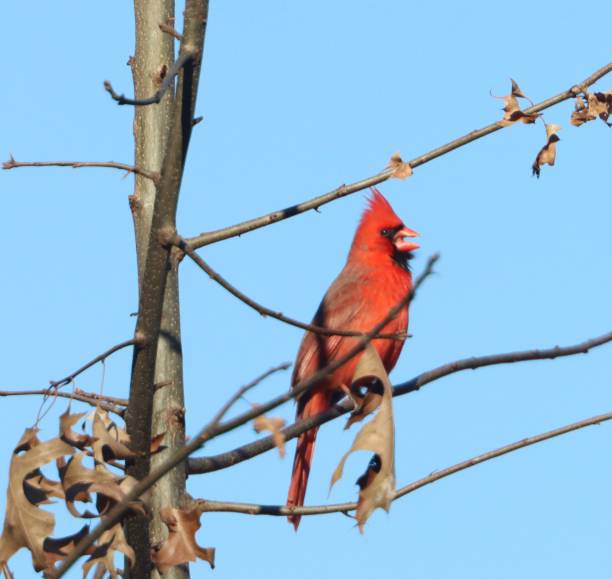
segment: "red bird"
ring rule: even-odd
[[[404,239],[419,236],[416,232],[406,227],[380,192],[373,188],[371,198],[358,226],[344,268],[328,290],[313,319],[313,324],[327,328],[367,332],[384,319],[389,312],[412,288],[412,278],[408,265],[413,250],[418,249],[419,244]],[[357,337],[325,336],[305,332],[295,363],[292,381],[293,386],[307,379],[317,371],[346,354],[356,343]],[[297,420],[316,415],[329,408],[342,397],[341,385],[350,385],[359,358],[358,354],[299,398],[297,404]],[[318,427],[312,428],[298,438],[287,502],[287,506],[303,506]],[[403,346],[403,340],[376,339],[372,341],[388,373],[395,366]],[[406,332],[408,327],[408,307],[380,331],[385,333]],[[301,517],[295,514],[288,518],[297,531]]]

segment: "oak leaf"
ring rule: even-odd
[[[152,548],[151,559],[160,573],[164,573],[173,566],[195,561],[199,558],[208,562],[214,570],[215,548],[201,548],[196,541],[195,534],[201,525],[199,520],[202,511],[197,505],[190,509],[182,509],[170,507],[163,507],[160,511],[161,518],[168,528],[169,532],[168,538],[160,544]]]
[[[501,126],[508,126],[519,121],[528,124],[533,124],[541,114],[537,113],[526,113],[520,109],[517,98],[521,98],[528,99],[515,81],[511,79],[512,86],[511,93],[508,95],[493,98],[501,98],[504,102],[505,106],[501,109],[505,112],[504,116],[500,122],[499,122]]]
[[[94,415],[92,431],[95,440],[93,443],[93,450],[96,461],[100,463],[107,463],[109,460],[118,459],[132,458],[139,455],[126,446],[131,441],[125,429],[119,427],[112,421],[107,412],[97,407]]]
[[[388,166],[392,171],[392,178],[405,179],[411,176],[413,171],[409,163],[403,161],[398,151],[391,156]]]
[[[61,498],[65,498],[64,492],[60,481],[54,481],[49,479],[38,469],[26,474],[23,485],[25,494],[29,502],[35,505],[52,503],[49,497]]]
[[[60,417],[60,438],[65,442],[81,450],[87,446],[91,446],[96,439],[86,434],[80,434],[72,430],[72,426],[73,426],[87,415],[87,413],[72,414],[71,415],[67,409]]]
[[[331,478],[330,489],[342,476],[344,465],[350,454],[358,450],[365,450],[375,453],[366,471],[357,482],[360,488],[356,516],[360,531],[363,532],[365,523],[376,508],[382,508],[388,512],[395,493],[394,436],[394,427],[392,403],[392,387],[379,355],[370,343],[358,363],[353,378],[353,384],[361,385],[366,384],[377,384],[376,391],[383,390],[379,402],[374,396],[370,398],[370,413],[376,406],[379,412],[358,432],[350,449],[342,458]]]
[[[541,167],[546,164],[552,166],[555,164],[556,154],[556,144],[560,139],[556,133],[562,128],[558,125],[554,124],[546,124],[547,142],[539,151],[532,166],[532,174],[538,178],[540,177]]]
[[[608,121],[610,115],[612,115],[612,91],[605,92],[585,93],[586,100],[581,96],[577,96],[575,100],[575,109],[571,116],[571,124],[574,126],[580,126],[585,123],[595,119],[599,117],[604,122],[610,127],[612,126]]]
[[[89,527],[85,524],[79,531],[69,536],[58,538],[46,538],[43,545],[47,563],[45,570],[45,576],[53,577],[55,568],[55,564],[59,561],[63,561],[83,538],[87,536],[89,532]],[[88,554],[94,551],[94,547],[90,546],[85,553]]]
[[[256,433],[259,433],[263,431],[267,431],[271,432],[275,446],[278,448],[280,458],[284,458],[285,454],[285,438],[282,432],[282,429],[285,425],[285,420],[278,417],[268,417],[264,415],[256,417],[253,423],[253,427]]]
[[[101,465],[97,465],[95,469],[89,469],[82,465],[83,454],[79,453],[72,457],[66,466],[61,469],[60,474],[66,498],[66,506],[73,516],[83,518],[93,518],[103,516],[115,503],[120,502],[135,483],[135,478],[128,476],[116,476]],[[97,494],[96,501],[97,514],[87,511],[80,513],[74,505],[74,501],[85,502],[90,502],[93,493]],[[146,515],[146,510],[142,501],[136,500],[129,504],[130,511]]]
[[[55,526],[55,518],[53,514],[42,510],[29,501],[24,490],[24,482],[30,473],[38,471],[42,466],[65,455],[72,455],[75,449],[58,438],[41,443],[37,436],[38,428],[27,428],[13,452],[10,467],[4,526],[0,541],[0,568],[6,567],[6,563],[15,552],[24,547],[30,549],[34,568],[38,571],[46,569],[48,560],[44,548],[45,539],[51,535]]]
[[[163,441],[166,435],[166,430],[156,435],[151,438],[149,452],[151,455],[156,454],[168,448],[162,444]]]
[[[123,553],[131,564],[135,558],[134,550],[128,544],[121,524],[117,524],[112,527],[103,533],[90,553],[91,555],[89,559],[83,563],[83,577],[86,578],[92,568],[95,566],[94,577],[102,577],[106,572],[114,579],[118,579],[121,572],[117,570],[114,563],[115,555],[118,552]]]

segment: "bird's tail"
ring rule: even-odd
[[[303,506],[312,459],[318,427],[314,427],[299,436],[295,453],[292,476],[287,499],[287,506]],[[297,419],[304,419],[315,415],[327,409],[331,402],[329,393],[323,390],[315,390],[303,405],[298,401]],[[292,515],[287,518],[297,531],[302,515]]]

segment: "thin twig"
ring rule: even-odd
[[[186,240],[190,248],[195,249],[249,232],[314,209],[335,200],[379,184],[393,177],[393,169],[387,168],[372,176],[348,185],[343,185],[323,195],[315,197],[309,200],[244,222],[220,229],[202,233]],[[415,158],[407,162],[412,169],[425,164],[437,158],[505,127],[498,121],[483,128],[475,130],[444,145]],[[595,72],[582,82],[559,94],[543,101],[523,111],[526,115],[541,111],[580,94],[589,86],[612,71],[612,61]]]
[[[412,290],[395,306],[389,311],[388,315],[367,334],[359,340],[357,345],[347,354],[325,368],[316,373],[309,379],[297,385],[289,392],[223,423],[215,424],[214,420],[205,426],[190,442],[178,449],[156,468],[152,470],[141,480],[112,508],[103,521],[98,524],[69,554],[56,572],[56,578],[59,579],[89,547],[94,544],[104,532],[116,524],[122,519],[131,502],[140,496],[168,472],[198,449],[207,441],[214,437],[229,431],[276,407],[290,399],[300,395],[317,382],[358,354],[364,349],[374,336],[409,303],[413,295]],[[430,258],[422,277],[428,277],[432,272],[434,258]]]
[[[264,380],[273,374],[278,372],[287,370],[292,365],[288,361],[275,367],[271,368],[250,382],[238,389],[236,393],[228,400],[212,419],[211,423],[213,426],[217,426],[233,405],[247,392],[258,385]]]
[[[448,363],[419,375],[413,379],[395,386],[393,392],[393,396],[401,396],[418,390],[424,385],[454,373],[469,369],[473,370],[487,366],[548,359],[583,354],[602,345],[612,342],[612,331],[601,336],[567,347],[556,346],[548,349],[538,349],[469,358]],[[201,474],[229,467],[275,448],[273,438],[269,436],[215,456],[191,458],[189,462],[189,474]],[[290,425],[282,430],[285,440],[293,439],[315,426],[319,426],[347,413],[352,409],[352,404],[340,403],[321,413]]]
[[[50,381],[50,388],[59,388],[70,383],[79,375],[98,363],[104,360],[116,352],[127,347],[135,345],[139,342],[137,338],[132,338],[116,345],[94,358],[72,373],[58,381]]]
[[[183,239],[178,238],[175,244],[189,256],[195,264],[206,273],[213,280],[235,297],[256,311],[264,317],[271,317],[292,326],[300,328],[318,335],[331,336],[362,337],[367,333],[360,331],[348,330],[329,328],[312,324],[308,324],[289,317],[260,304],[239,290],[229,282],[206,262],[192,249],[187,245]],[[408,335],[404,332],[397,333],[382,333],[377,335],[375,339],[405,340]],[[436,260],[440,256],[436,256]]]
[[[93,395],[82,392],[78,393],[68,393],[55,390],[42,389],[36,390],[24,390],[16,391],[4,390],[0,391],[0,397],[20,396],[39,395],[49,397],[59,397],[82,402],[94,407],[99,406],[103,409],[123,417],[125,413],[125,408],[122,408],[118,405],[103,401]]]
[[[593,417],[552,430],[535,436],[529,437],[479,455],[428,475],[397,490],[393,499],[396,500],[423,487],[456,473],[509,453],[579,429],[598,424],[612,419],[612,412]],[[288,507],[284,505],[265,505],[205,500],[201,498],[198,503],[202,511],[230,512],[254,515],[288,516],[293,515],[313,515],[352,511],[357,508],[357,503],[346,503],[329,505],[296,507]]]
[[[109,80],[104,81],[104,88],[119,105],[147,106],[148,105],[159,103],[168,89],[172,86],[175,78],[186,64],[192,61],[196,54],[196,50],[184,50],[179,56],[165,76],[158,90],[153,96],[142,99],[133,99],[126,97],[115,92]]]
[[[18,162],[11,156],[8,161],[3,162],[2,167],[6,171],[14,168],[27,167],[64,167],[81,168],[85,167],[104,168],[113,168],[136,174],[152,180],[153,182],[157,183],[160,177],[158,173],[144,169],[139,167],[111,161],[105,162],[64,161],[40,162]]]
[[[166,22],[160,22],[159,25],[160,30],[168,34],[169,34],[178,40],[178,41],[182,41],[183,37],[175,28],[168,23]]]

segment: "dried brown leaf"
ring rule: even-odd
[[[160,573],[164,573],[173,566],[195,561],[199,558],[206,561],[214,568],[215,548],[201,548],[196,541],[195,534],[201,525],[199,521],[201,510],[197,506],[190,509],[183,509],[164,507],[160,510],[161,519],[169,529],[169,535],[167,539],[152,549],[151,558]]]
[[[522,91],[519,86],[514,79],[511,78],[512,89],[511,92],[512,96],[519,98],[521,98],[528,99]]]
[[[52,577],[55,566],[58,561],[63,561],[83,538],[89,534],[89,527],[85,524],[78,532],[66,537],[58,538],[47,537],[44,542],[43,546],[47,562],[45,570],[45,577],[48,576]],[[92,553],[94,549],[91,545],[86,552],[88,554]]]
[[[575,104],[575,110],[572,114],[570,123],[575,126],[579,126],[594,119],[599,118],[610,127],[612,124],[608,122],[609,116],[612,115],[612,91],[603,92],[586,93],[586,101],[580,96],[576,97]]]
[[[413,171],[409,163],[403,161],[398,151],[391,156],[388,166],[392,171],[392,177],[400,179],[405,179],[411,176]]]
[[[271,432],[275,445],[279,451],[280,458],[284,458],[285,454],[285,437],[281,431],[285,424],[285,420],[278,417],[268,417],[263,415],[256,418],[253,422],[253,427],[255,432],[259,433],[263,431],[267,431]]]
[[[73,446],[82,450],[87,446],[91,446],[95,439],[88,435],[84,434],[80,434],[72,430],[72,426],[73,426],[87,415],[87,413],[72,414],[71,415],[67,409],[60,417],[60,438],[65,442]]]
[[[378,411],[375,417],[362,428],[356,436],[350,450],[344,455],[333,474],[330,484],[330,489],[342,476],[344,465],[350,454],[358,450],[365,450],[375,453],[364,475],[357,481],[360,487],[358,505],[356,516],[360,531],[363,532],[364,526],[371,513],[378,507],[388,511],[395,494],[394,439],[394,428],[392,404],[392,387],[381,360],[374,347],[370,344],[360,359],[353,378],[353,384],[376,383],[382,384],[383,392]]]
[[[541,167],[546,164],[552,166],[555,164],[556,156],[556,144],[560,139],[556,133],[562,128],[558,125],[554,124],[546,124],[547,142],[538,153],[532,167],[532,174],[538,178],[540,177]]]
[[[138,455],[125,445],[130,443],[129,436],[124,429],[119,427],[110,418],[107,412],[97,406],[94,416],[92,429],[95,440],[93,446],[94,456],[97,462],[106,464],[109,460],[131,458]]]
[[[95,547],[91,552],[90,558],[83,563],[83,577],[86,578],[92,568],[96,567],[94,577],[102,577],[106,571],[113,579],[117,579],[121,573],[116,568],[114,564],[115,553],[121,552],[132,563],[136,557],[134,551],[128,544],[121,524],[117,524],[103,533],[98,540]]]
[[[133,477],[127,476],[116,476],[101,465],[97,465],[95,469],[89,469],[82,465],[83,454],[79,453],[74,456],[60,472],[62,482],[66,498],[66,506],[73,516],[83,518],[96,518],[102,516],[115,504],[123,499],[134,483]],[[81,514],[74,505],[75,501],[84,502],[91,502],[91,497],[93,493],[97,494],[96,501],[97,514],[87,510]],[[146,510],[141,500],[130,502],[130,511],[146,515]]]
[[[354,401],[355,406],[344,428],[349,429],[352,424],[359,422],[374,412],[378,409],[382,401],[384,390],[382,383],[378,379],[374,380],[367,376],[362,379],[354,381],[349,390],[349,397]],[[363,388],[367,388],[365,394],[362,393]]]
[[[151,455],[156,454],[168,448],[162,444],[163,441],[166,435],[166,431],[163,432],[151,438],[150,444],[150,448],[149,450]]]
[[[18,550],[26,546],[31,552],[34,568],[38,571],[47,567],[47,558],[43,546],[45,539],[52,534],[55,524],[55,519],[53,514],[40,509],[29,501],[24,491],[24,481],[29,474],[37,471],[44,465],[65,455],[73,455],[73,448],[58,438],[41,443],[37,437],[38,428],[28,428],[25,432],[15,448],[11,461],[3,532],[0,538],[0,568],[7,563],[11,556]]]
[[[493,97],[496,98],[500,98],[504,100],[505,105],[502,109],[505,113],[500,123],[503,126],[508,126],[517,122],[521,122],[525,124],[533,124],[541,114],[535,113],[526,113],[520,109],[517,98],[523,98],[528,99],[515,81],[511,79],[512,85],[511,94],[500,97]]]
[[[65,498],[61,482],[48,479],[38,468],[27,475],[24,480],[24,492],[29,502],[35,505],[53,503],[49,497],[61,498]]]

